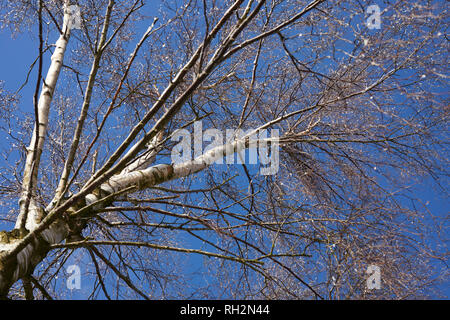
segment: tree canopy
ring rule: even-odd
[[[29,34],[35,50],[27,61],[13,61],[30,67],[19,84],[9,85],[10,75],[1,72],[0,83],[0,206],[0,297],[15,299],[63,299],[71,296],[66,281],[75,265],[82,279],[79,296],[86,299],[398,299],[442,297],[442,284],[448,278],[446,214],[443,207],[428,208],[429,194],[446,199],[448,180],[448,7],[445,1],[420,1],[228,0],[126,1],[100,0],[59,1],[51,0],[1,0],[0,15],[2,33],[20,38]],[[368,287],[368,270],[380,270],[381,283],[377,288]],[[23,53],[21,46],[12,45],[6,50]]]

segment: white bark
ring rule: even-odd
[[[55,50],[51,58],[51,63],[46,77],[44,82],[38,102],[38,117],[39,119],[38,128],[34,127],[30,144],[27,150],[27,154],[23,176],[22,191],[21,197],[19,201],[20,209],[20,213],[15,227],[19,227],[22,220],[23,215],[27,214],[27,202],[32,196],[36,184],[41,153],[42,153],[46,133],[48,125],[48,119],[50,107],[58,78],[63,64],[63,60],[68,41],[70,34],[70,27],[68,26],[70,19],[70,10],[64,9],[64,22],[62,32],[55,45]],[[36,139],[36,130],[38,130],[38,143],[35,151]],[[32,184],[34,188],[30,188]]]

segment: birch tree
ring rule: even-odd
[[[448,44],[446,3],[423,1],[388,1],[370,11],[370,1],[273,1],[257,0],[148,2],[144,1],[24,1],[0,1],[2,27],[13,33],[32,33],[38,50],[30,54],[31,70],[15,93],[0,87],[2,143],[1,195],[0,270],[0,297],[15,299],[51,299],[68,297],[65,282],[68,261],[77,256],[87,298],[123,299],[198,298],[328,299],[398,299],[436,296],[446,276],[445,215],[428,210],[424,199],[413,190],[430,180],[436,194],[445,195],[448,176]],[[372,264],[381,270],[381,288],[368,287],[366,271]],[[188,157],[173,161],[181,138],[186,137]],[[268,175],[267,166],[279,150],[279,166]],[[258,145],[258,161],[250,164],[249,153]],[[33,86],[34,97],[22,96],[23,88]],[[227,129],[240,130],[244,133],[227,135]]]

